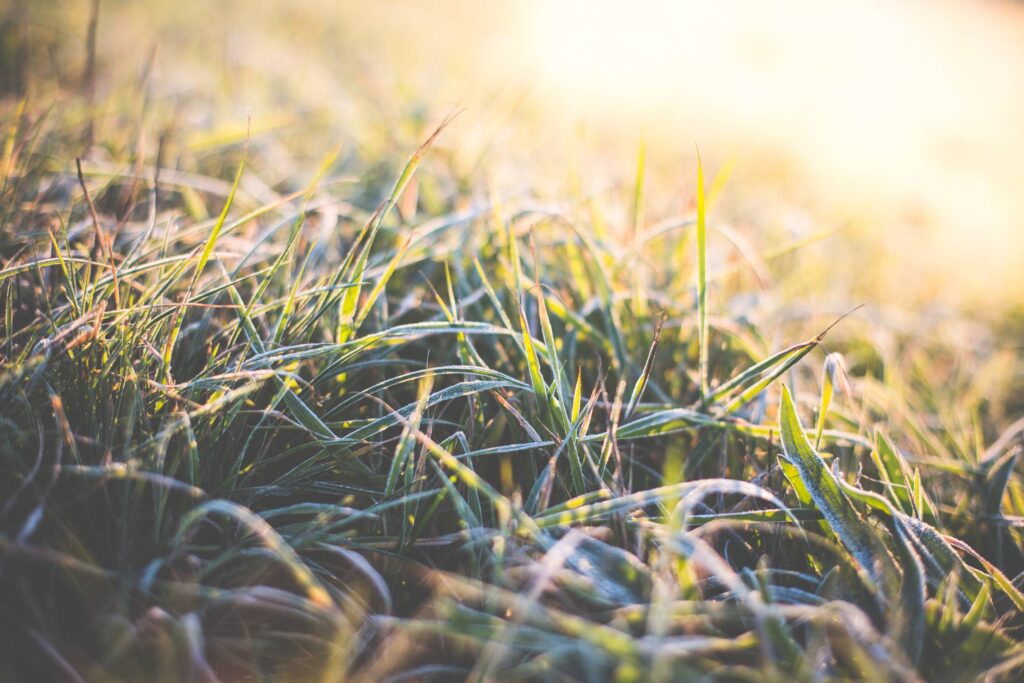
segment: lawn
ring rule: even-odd
[[[670,179],[646,156],[658,143],[646,138],[610,181],[582,163],[568,183],[545,185],[552,159],[537,160],[534,185],[506,183],[499,152],[477,156],[482,125],[472,112],[383,80],[346,89],[344,111],[248,62],[224,82],[216,44],[176,61],[186,19],[154,50],[123,33],[169,7],[84,3],[16,3],[0,33],[0,315],[0,681],[280,681],[1016,680],[1024,674],[1024,483],[1018,463],[1024,419],[1020,321],[1007,312],[936,314],[923,305],[893,311],[849,293],[848,278],[893,278],[871,259],[885,247],[865,236],[827,243],[829,224],[796,234],[736,228],[728,218],[750,207],[723,157],[702,145]],[[233,88],[245,89],[249,112],[232,99]],[[350,63],[338,78],[360,84]]]

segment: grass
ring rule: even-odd
[[[458,121],[445,120],[402,158],[330,151],[299,176],[268,183],[289,145],[287,136],[239,134],[190,155],[187,142],[167,131],[154,159],[135,154],[122,126],[96,124],[92,74],[87,93],[67,95],[52,109],[35,100],[5,99],[0,221],[0,680],[821,680],[1014,680],[1023,671],[1024,486],[1017,463],[1022,422],[996,404],[1020,369],[1018,356],[967,357],[922,333],[885,345],[853,316],[834,327],[787,324],[799,301],[739,313],[750,280],[721,265],[728,246],[714,223],[719,184],[705,200],[703,166],[697,161],[692,208],[652,223],[642,149],[635,183],[595,196],[574,193],[555,205],[528,195],[506,198],[467,187],[435,146],[457,136]],[[74,153],[92,135],[111,161]]]

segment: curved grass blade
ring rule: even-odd
[[[175,545],[180,546],[189,530],[198,523],[212,514],[218,514],[233,518],[243,527],[259,539],[268,550],[279,556],[294,578],[304,589],[308,597],[314,604],[328,608],[334,604],[328,592],[286,541],[265,521],[247,508],[225,500],[213,500],[199,505],[181,520],[175,538]]]
[[[588,497],[605,498],[602,490],[577,497],[557,508],[553,508],[534,518],[539,528],[545,528],[595,520],[612,514],[633,510],[656,503],[679,500],[682,507],[677,508],[680,526],[684,524],[689,510],[700,498],[711,493],[735,494],[762,499],[775,505],[788,513],[789,509],[770,492],[749,482],[725,479],[709,479],[669,485],[590,503]],[[790,516],[791,520],[799,526],[796,516]]]

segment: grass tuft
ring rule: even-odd
[[[69,92],[51,107],[33,97],[0,102],[5,121],[0,184],[0,659],[4,680],[975,680],[1015,680],[1024,670],[1024,485],[1019,466],[1022,423],[1010,409],[1020,356],[974,357],[925,334],[882,335],[866,310],[826,328],[830,316],[809,313],[786,276],[805,243],[761,245],[723,224],[731,246],[708,238],[707,206],[723,214],[721,169],[705,197],[703,160],[697,156],[694,210],[664,210],[643,144],[633,178],[590,196],[571,191],[552,204],[543,188],[506,197],[463,168],[458,127],[449,116],[418,143],[366,126],[355,143],[323,153],[324,130],[188,130],[187,120],[159,123],[157,159],[134,141],[153,136],[154,121],[122,121],[139,92],[103,86],[101,63],[89,55],[86,93]]]

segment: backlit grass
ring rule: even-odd
[[[437,145],[459,145],[458,119],[444,118],[398,157],[320,141],[321,158],[303,163],[286,134],[237,131],[199,144],[166,127],[148,156],[136,151],[128,91],[106,94],[106,126],[87,95],[69,91],[55,101],[4,99],[0,236],[0,680],[824,680],[1014,680],[1024,667],[1022,595],[1024,488],[1017,463],[1024,424],[1012,410],[1019,354],[958,351],[924,328],[879,336],[863,308],[844,319],[805,316],[798,301],[759,295],[729,235],[715,228],[721,177],[697,163],[681,214],[646,213],[643,155],[635,181],[596,195],[579,192],[553,202],[537,193],[504,196],[481,177],[461,177]],[[781,244],[763,262],[781,272],[798,244]]]

